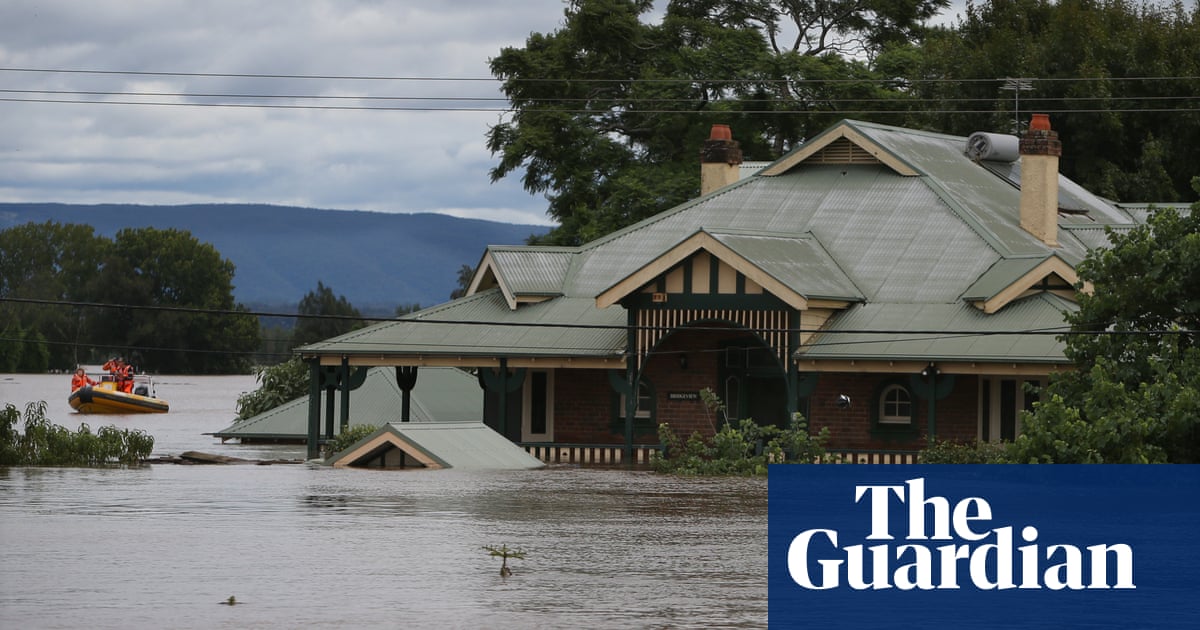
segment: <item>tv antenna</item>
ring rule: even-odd
[[[1024,91],[1032,91],[1034,88],[1032,83],[1033,79],[1017,78],[1005,78],[1004,83],[1000,89],[1006,91],[1014,91],[1014,121],[1013,130],[1016,135],[1020,135],[1022,124],[1020,120],[1020,93]]]

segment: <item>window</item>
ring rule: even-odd
[[[657,425],[654,420],[656,416],[656,408],[655,389],[651,383],[644,378],[639,381],[637,392],[637,405],[632,423],[635,436],[649,437],[656,435]],[[612,409],[610,424],[610,430],[613,434],[620,435],[624,434],[626,421],[626,396],[615,392],[611,399]]]
[[[987,442],[1012,441],[1021,433],[1021,411],[1031,411],[1033,403],[1038,400],[1037,389],[1041,384],[1039,380],[1029,380],[1021,381],[1009,378],[992,378],[984,377],[980,379],[979,440]]]
[[[879,398],[879,409],[878,422],[882,424],[912,424],[912,400],[909,391],[901,385],[896,384],[886,386]]]
[[[543,441],[553,441],[554,395],[554,372],[545,370],[529,370],[523,385],[522,426],[522,441],[530,442]]]
[[[920,428],[916,419],[919,412],[915,396],[909,385],[909,377],[894,377],[879,381],[873,391],[870,406],[871,436],[876,439],[906,441],[918,437]]]
[[[638,394],[637,407],[634,416],[635,419],[651,419],[654,405],[654,398],[652,390],[645,380],[641,380],[638,385]],[[626,398],[623,393],[619,397],[618,417],[625,418],[626,402]]]

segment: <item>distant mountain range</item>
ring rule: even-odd
[[[458,218],[435,214],[408,214],[334,210],[268,205],[230,204],[163,205],[20,203],[0,203],[0,230],[31,222],[42,223],[49,221],[92,225],[98,234],[110,237],[124,227],[144,227],[185,229],[202,242],[210,243],[236,266],[234,299],[252,308],[286,308],[289,313],[306,293],[315,290],[319,281],[367,315],[390,314],[396,305],[414,303],[429,306],[447,301],[456,284],[461,265],[477,265],[487,244],[522,244],[530,235],[546,233],[547,227]]]

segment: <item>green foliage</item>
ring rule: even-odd
[[[15,426],[22,418],[16,407],[8,403],[0,413],[0,465],[53,466],[98,466],[114,464],[134,465],[144,462],[152,452],[155,439],[141,430],[121,429],[111,426],[100,427],[94,434],[86,423],[74,432],[50,422],[45,416],[46,406],[44,400],[27,405],[24,416],[24,433],[17,432]]]
[[[0,297],[30,300],[25,302],[0,302],[0,321],[6,321],[7,343],[21,343],[23,356],[17,368],[32,371],[71,370],[80,363],[100,362],[112,354],[124,354],[142,371],[185,373],[228,373],[248,370],[250,353],[258,346],[258,320],[249,314],[226,315],[196,311],[246,311],[232,298],[234,266],[210,245],[201,243],[186,231],[145,228],[119,230],[114,239],[97,236],[90,225],[63,225],[50,221],[43,224],[30,223],[0,231]],[[102,308],[60,304],[54,302],[101,303],[115,306]]]
[[[921,21],[948,5],[948,0],[834,0],[819,3],[803,2],[712,0],[672,0],[661,17],[651,14],[656,4],[645,0],[581,0],[569,3],[560,30],[530,35],[523,48],[505,48],[490,62],[493,75],[504,81],[503,90],[514,108],[513,118],[490,128],[487,145],[499,161],[490,174],[494,181],[519,172],[526,191],[546,195],[549,215],[561,224],[540,242],[576,246],[696,197],[699,187],[697,156],[712,123],[730,123],[747,160],[773,160],[843,115],[838,109],[878,109],[870,99],[904,96],[867,62],[896,40],[906,40],[921,31]]]
[[[366,326],[365,322],[361,321],[362,314],[343,295],[335,296],[331,288],[318,281],[317,288],[304,296],[298,304],[298,318],[293,334],[293,346],[297,347],[331,338]]]
[[[336,454],[350,447],[359,441],[378,430],[378,425],[358,424],[360,425],[352,425],[343,429],[328,446],[327,452],[331,454]]]
[[[963,135],[976,131],[1013,132],[1017,94],[1000,89],[1005,76],[1030,78],[1032,90],[1021,94],[1020,119],[1026,123],[1033,108],[1052,113],[1052,124],[1064,141],[1062,172],[1098,195],[1126,201],[1173,201],[1190,198],[1189,181],[1200,162],[1200,112],[1186,110],[1200,88],[1200,14],[1176,2],[1165,3],[1122,0],[993,0],[968,3],[963,20],[951,28],[934,30],[922,44],[911,46],[922,54],[904,77],[929,80],[912,85],[913,95],[946,103],[938,111],[919,117],[926,127]],[[981,113],[960,112],[955,109],[973,109]],[[960,100],[973,105],[954,106]]]
[[[298,357],[294,357],[285,362],[259,369],[257,375],[258,388],[252,392],[241,394],[237,400],[237,419],[243,420],[265,412],[303,396],[307,396],[309,392],[310,373],[309,366]]]
[[[1054,377],[1031,415],[1024,416],[1022,433],[1012,446],[1014,460],[1024,462],[1089,463],[1200,462],[1200,213],[1200,204],[1194,204],[1190,212],[1182,215],[1169,208],[1153,211],[1147,224],[1124,233],[1110,232],[1111,248],[1093,250],[1078,268],[1081,280],[1093,284],[1094,292],[1080,296],[1079,311],[1067,316],[1075,334],[1066,336],[1066,353],[1078,369]]]
[[[664,449],[662,454],[655,454],[652,464],[656,472],[683,475],[766,475],[769,463],[817,463],[829,461],[825,446],[828,440],[828,429],[824,428],[817,436],[810,436],[805,419],[796,413],[788,430],[772,426],[760,426],[750,419],[743,419],[737,428],[727,423],[709,440],[695,432],[684,442],[666,422],[659,425],[659,436]]]
[[[1001,443],[979,442],[968,443],[948,441],[939,441],[921,451],[919,455],[919,462],[925,464],[986,464],[1011,463],[1008,443]]]

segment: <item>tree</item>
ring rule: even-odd
[[[95,235],[92,226],[65,224],[49,221],[42,224],[29,223],[0,231],[0,297],[57,302],[91,301],[96,297],[91,284],[111,243]],[[26,368],[69,370],[81,362],[95,359],[82,344],[90,311],[79,306],[9,302],[0,302],[0,320],[5,322],[4,330],[25,331],[20,341],[7,341],[18,345],[30,356],[45,356],[45,364]],[[36,338],[46,340],[35,348],[28,345]]]
[[[465,264],[460,267],[457,276],[457,285],[450,295],[450,299],[455,299],[460,298],[466,295],[474,275],[474,268],[469,265]],[[397,315],[405,314],[397,308]]]
[[[1095,249],[1078,268],[1080,279],[1094,284],[1093,293],[1081,295],[1078,312],[1067,316],[1074,332],[1065,339],[1067,356],[1075,363],[1076,371],[1058,376],[1046,388],[1033,414],[1024,420],[1022,434],[1012,446],[1016,461],[1139,463],[1144,462],[1200,463],[1200,203],[1192,205],[1190,213],[1181,214],[1170,208],[1157,209],[1146,224],[1125,233],[1110,231],[1111,249]]]
[[[672,0],[659,25],[642,21],[654,4],[648,0],[574,0],[568,4],[562,29],[550,34],[531,34],[524,48],[506,48],[490,63],[515,111],[512,119],[489,128],[488,147],[500,160],[490,173],[494,181],[523,170],[522,182],[527,191],[547,195],[548,214],[560,222],[541,242],[578,245],[695,197],[700,187],[696,157],[712,123],[730,123],[747,159],[773,159],[839,117],[838,110],[861,109],[862,100],[904,96],[872,69],[871,61],[895,42],[918,34],[922,21],[948,5],[948,0],[832,0],[828,2],[747,0]],[[784,32],[796,32],[791,42],[782,40]]]
[[[933,31],[905,57],[902,74],[914,80],[912,95],[936,104],[937,111],[918,117],[926,127],[963,136],[976,131],[1014,132],[1016,101],[1020,97],[1020,119],[1028,120],[1031,109],[1052,113],[1053,125],[1064,140],[1062,172],[1091,191],[1122,201],[1175,201],[1190,198],[1189,182],[1200,159],[1200,114],[1192,105],[1200,86],[1200,12],[1186,10],[1182,2],[1159,3],[1124,0],[991,0],[968,3],[963,21],[952,27]],[[1019,93],[1002,89],[1005,77],[1024,78],[1030,90]]]
[[[319,281],[316,290],[308,292],[300,301],[298,307],[298,319],[293,334],[293,347],[301,346],[337,336],[364,326],[361,313],[343,296],[335,296],[332,290]]]
[[[141,370],[183,373],[229,373],[247,371],[253,353],[259,346],[258,320],[241,305],[235,305],[232,292],[235,267],[210,244],[200,242],[187,231],[173,229],[127,228],[117,232],[111,251],[95,280],[95,291],[119,308],[104,309],[96,319],[95,336],[107,335],[113,348],[129,348],[128,356]],[[246,314],[226,314],[237,310]]]

